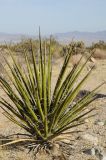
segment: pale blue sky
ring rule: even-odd
[[[93,31],[91,32],[97,31],[106,30],[106,0],[0,0],[0,32],[15,33],[32,34],[36,34],[37,31],[38,33],[38,27],[40,24],[43,35],[44,34],[49,34],[72,31]]]

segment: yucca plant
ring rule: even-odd
[[[20,142],[22,141],[26,141],[30,142],[32,147],[38,144],[44,145],[50,143],[54,139],[60,135],[64,133],[68,132],[68,130],[78,126],[84,123],[85,116],[94,109],[86,110],[88,105],[95,99],[95,95],[97,90],[101,85],[96,88],[90,93],[86,95],[80,99],[76,101],[75,100],[82,86],[92,72],[93,68],[91,69],[79,83],[77,83],[78,78],[89,60],[93,54],[91,54],[84,64],[81,63],[82,57],[77,65],[72,68],[68,73],[67,68],[69,61],[71,57],[74,53],[74,45],[70,51],[66,54],[65,59],[56,83],[54,91],[51,91],[51,87],[52,83],[51,81],[52,73],[52,66],[51,43],[51,39],[49,46],[49,51],[46,46],[46,41],[44,46],[42,49],[42,45],[40,33],[39,31],[39,63],[36,62],[37,58],[36,54],[33,48],[33,44],[30,40],[31,46],[32,65],[29,60],[26,52],[24,53],[25,57],[26,71],[22,68],[21,64],[17,63],[17,61],[11,50],[8,47],[9,53],[13,61],[11,65],[5,57],[5,60],[11,72],[5,70],[12,84],[11,86],[8,81],[1,76],[0,77],[0,85],[6,94],[10,98],[10,102],[5,99],[5,97],[1,97],[0,104],[1,102],[1,107],[4,111],[4,115],[10,120],[14,123],[22,128],[28,133],[26,138],[17,139],[2,145],[7,145]]]

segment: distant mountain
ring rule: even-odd
[[[106,31],[94,32],[84,32],[74,31],[74,32],[58,33],[57,33],[53,35],[55,39],[62,43],[68,43],[72,41],[72,40],[77,41],[84,41],[86,45],[91,45],[93,41],[94,42],[99,42],[97,41],[102,40],[106,42]],[[27,35],[21,34],[14,34],[0,33],[0,43],[9,42],[14,42],[14,43],[18,42],[23,39],[31,38],[35,38],[36,37]]]
[[[84,41],[86,45],[91,45],[93,41],[94,42],[99,42],[97,41],[102,40],[106,42],[106,31],[94,32],[83,32],[76,31],[72,32],[60,33],[58,33],[54,35],[57,40],[62,43],[68,43],[72,41],[72,40],[77,41]]]
[[[0,43],[6,43],[4,42],[9,43],[16,43],[22,40],[23,39],[31,38],[33,36],[30,36],[22,34],[12,34],[4,33],[0,33]]]

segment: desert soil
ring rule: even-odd
[[[89,120],[87,119],[85,124],[79,128],[76,129],[80,130],[79,129],[83,131],[83,132],[71,135],[71,136],[70,140],[62,142],[61,144],[61,148],[62,152],[66,155],[67,160],[106,160],[105,158],[106,148],[106,98],[100,98],[94,101],[91,105],[97,107],[96,111],[93,112],[97,115]],[[32,152],[28,154],[28,150],[22,147],[18,148],[14,147],[9,147],[4,149],[0,149],[0,160],[35,160],[33,159],[44,160],[51,160],[51,158],[52,157],[41,154],[36,158],[34,156]],[[96,66],[96,68],[82,89],[91,90],[106,79],[106,60],[98,60]],[[0,138],[2,138],[8,135],[18,133],[23,133],[22,129],[19,128],[7,119],[3,114],[3,112],[1,108],[0,110]],[[53,82],[55,82],[56,79],[63,60],[59,59],[55,62],[55,63],[53,67]],[[106,96],[106,85],[105,85],[97,92],[103,94],[105,94]],[[1,88],[0,89],[0,96],[7,98],[6,96],[3,92]],[[54,156],[54,159],[59,159],[59,157]],[[53,83],[53,87],[56,84],[54,83]],[[102,152],[104,153],[102,155],[101,151]],[[70,70],[70,65],[69,68]]]

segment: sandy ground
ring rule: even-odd
[[[93,119],[88,120],[86,124],[81,127],[81,131],[82,129],[84,133],[72,135],[74,140],[72,142],[70,138],[70,145],[66,145],[64,146],[62,143],[62,147],[63,151],[65,150],[66,154],[69,155],[67,159],[72,160],[100,160],[100,158],[98,156],[86,154],[83,152],[86,148],[87,149],[94,147],[101,147],[104,149],[106,149],[106,124],[105,126],[106,120],[106,98],[101,98],[92,103],[93,106],[97,106],[97,110],[95,111],[96,115]],[[98,60],[96,65],[96,69],[93,72],[89,79],[84,86],[83,89],[90,90],[91,90],[97,86],[99,84],[105,80],[106,80],[106,60]],[[28,154],[28,150],[21,147],[20,149],[15,147],[11,148],[10,146],[9,148],[0,150],[0,160],[34,160],[34,156],[32,153]],[[15,125],[8,120],[3,114],[3,112],[0,108],[0,136],[2,137],[8,135],[17,133],[21,132],[22,133],[23,131]],[[54,82],[52,87],[54,87],[57,76],[61,67],[62,61],[64,60],[58,59],[55,63],[53,67],[53,82]],[[97,138],[99,142],[96,145],[80,137],[85,134],[89,134]],[[104,85],[97,93],[106,94],[106,85]],[[94,122],[99,121],[97,120],[104,122],[104,125],[99,125]],[[0,90],[0,96],[4,96],[6,99],[6,95],[3,93],[1,87]],[[41,159],[45,160],[50,159],[44,157]],[[70,65],[69,68],[70,70]],[[67,150],[66,148],[67,146]]]

